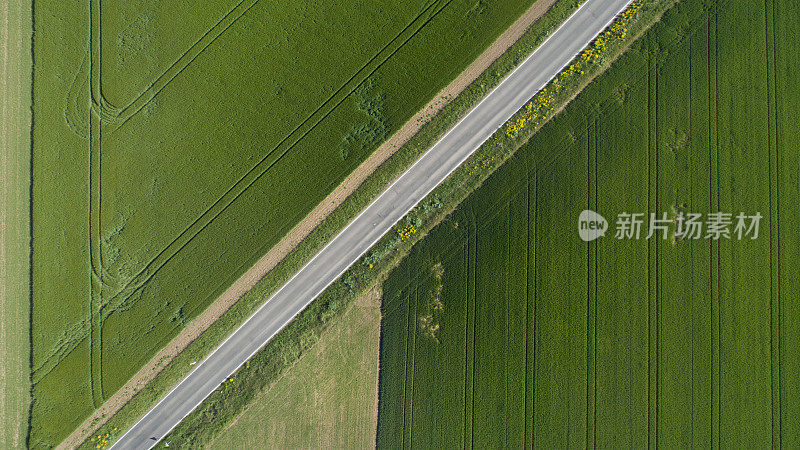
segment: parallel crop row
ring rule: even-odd
[[[800,132],[792,124],[800,110],[800,97],[789,89],[800,80],[800,63],[783,41],[800,33],[800,11],[791,1],[724,2],[706,12],[702,1],[682,1],[554,120],[545,127],[412,251],[385,284],[378,439],[378,447],[393,447],[399,436],[411,436],[411,444],[427,447],[624,447],[795,446],[800,444],[800,391],[792,387],[800,374],[799,331],[800,301],[796,293],[798,208],[793,204],[800,192],[797,173]],[[761,233],[756,240],[695,240],[657,237],[637,239],[615,239],[616,216],[622,212],[666,213],[673,219],[683,212],[761,212]],[[414,349],[398,354],[393,338],[406,325],[408,333],[419,333],[418,314],[427,297],[398,298],[397,292],[421,292],[436,263],[442,263],[440,342],[418,341]],[[583,209],[595,210],[610,220],[607,235],[589,243],[579,240],[576,220]],[[413,364],[415,371],[411,403],[397,403],[394,368]],[[425,420],[390,424],[390,417],[420,416]],[[406,314],[402,324],[392,318]]]

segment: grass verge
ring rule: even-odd
[[[30,399],[30,381],[29,374],[30,352],[30,176],[31,76],[32,72],[31,47],[32,20],[30,3],[23,0],[11,0],[0,11],[0,68],[0,205],[0,448],[20,448],[26,445]]]

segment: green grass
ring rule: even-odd
[[[34,87],[34,237],[32,363],[35,402],[31,426],[32,440],[49,446],[57,443],[233,281],[272,246],[375,148],[465,67],[530,5],[530,1],[483,2],[477,10],[469,0],[435,1],[394,7],[376,1],[358,8],[300,2],[278,6],[262,2],[214,2],[201,10],[175,4],[164,9],[135,2],[75,5],[45,1],[35,8],[37,64]],[[80,379],[91,386],[89,397],[62,403],[54,389],[63,378]],[[89,348],[81,371],[60,362],[77,356],[78,348]],[[177,16],[185,23],[177,33],[169,25]],[[90,95],[99,100],[90,113]],[[67,31],[58,24],[73,23]]]
[[[789,88],[798,82],[797,62],[786,42],[798,33],[798,6],[782,0],[759,3],[725,2],[705,13],[702,1],[685,0],[668,12],[663,19],[566,108],[413,249],[385,283],[378,438],[378,447],[425,445],[512,445],[520,441],[542,447],[585,446],[793,446],[800,434],[796,413],[800,396],[792,385],[800,370],[800,355],[796,352],[798,307],[792,284],[797,267],[792,228],[800,214],[789,202],[798,195],[796,131],[790,131],[799,96]],[[614,240],[614,217],[622,212],[717,212],[763,213],[758,240]],[[433,345],[396,343],[419,333],[418,318],[431,268],[439,261],[444,265],[440,335],[459,337]],[[579,239],[574,224],[582,209],[595,209],[612,222],[608,235],[588,244]],[[464,373],[441,382],[427,374],[435,370]],[[436,384],[438,395],[432,398],[415,391]],[[437,416],[416,421],[434,403]],[[413,384],[408,379],[407,367],[415,367]],[[443,437],[462,433],[463,442]]]
[[[0,41],[3,47],[0,77],[0,146],[2,154],[0,158],[0,448],[20,448],[26,444],[30,396],[29,364],[30,360],[30,303],[30,202],[30,157],[31,57],[30,53],[31,33],[31,13],[25,1],[6,2],[0,16],[3,28],[0,32]]]
[[[375,299],[365,304],[351,304],[346,312],[329,328],[322,333],[317,343],[290,369],[279,379],[256,397],[241,414],[212,441],[208,447],[220,449],[243,448],[299,448],[313,446],[332,448],[363,448],[374,445],[377,408],[377,365],[380,319],[379,302]]]

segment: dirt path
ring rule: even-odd
[[[429,120],[467,87],[516,41],[522,36],[529,26],[545,13],[558,0],[539,0],[528,10],[464,71],[406,123],[355,170],[330,194],[277,244],[154,357],[127,383],[65,440],[58,448],[69,448],[77,446],[118,411],[177,355],[218,319],[262,278],[282,260],[374,172],[380,166],[420,130]]]
[[[30,51],[31,21],[31,3],[27,0],[13,0],[0,5],[0,448],[17,448],[25,445],[30,397],[29,332],[29,260],[30,246],[29,235],[30,137],[31,111],[30,107],[31,67]]]

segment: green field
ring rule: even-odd
[[[529,1],[419,0],[398,5],[380,0],[354,6],[338,3],[292,1],[281,5],[253,0],[208,2],[201,8],[178,2],[87,2],[46,0],[34,4],[33,181],[32,358],[33,404],[30,428],[30,445],[51,446],[59,442],[203,309],[315,206],[383,140],[406,121],[477,56],[533,2]]]
[[[220,450],[240,448],[246,449],[259,448],[287,449],[292,448],[366,448],[374,445],[376,428],[377,404],[377,363],[380,326],[380,304],[377,298],[364,298],[349,307],[330,328],[324,331],[312,349],[271,386],[250,402],[247,408],[206,447]]]
[[[378,447],[624,447],[800,447],[800,391],[795,384],[800,374],[800,314],[798,237],[800,212],[794,203],[800,193],[800,132],[798,128],[800,63],[792,46],[800,33],[800,7],[788,0],[757,2],[683,0],[609,69],[515,155],[412,251],[384,284],[378,435]],[[762,213],[759,238],[729,239],[615,239],[615,222],[619,213],[712,213]],[[611,229],[606,236],[587,244],[578,238],[577,216],[588,208],[609,219]]]

